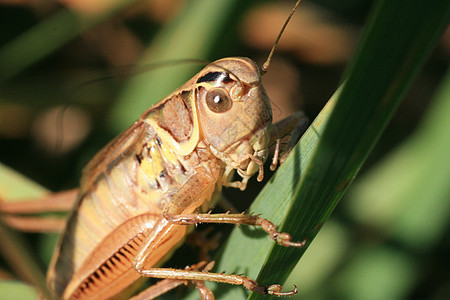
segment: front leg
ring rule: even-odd
[[[272,162],[270,168],[273,171],[277,168],[278,162],[283,163],[300,138],[302,134],[306,131],[308,123],[308,119],[303,112],[299,111],[274,124],[271,139],[271,145],[275,145],[274,153]],[[286,139],[287,137],[287,143],[281,148],[280,144]]]
[[[221,214],[187,214],[171,215],[165,212],[163,215],[170,223],[181,225],[192,225],[202,223],[240,224],[258,226],[268,233],[271,239],[275,240],[279,244],[286,247],[303,247],[307,241],[295,242],[291,242],[291,236],[287,233],[281,233],[277,231],[275,225],[270,221],[253,214],[227,214],[229,213]]]

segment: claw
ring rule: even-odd
[[[276,237],[276,242],[281,245],[287,247],[298,247],[298,248],[302,247],[306,244],[306,240],[304,240],[300,242],[293,242],[291,241],[291,237],[289,234],[285,233],[281,233],[277,236]]]
[[[304,246],[306,244],[306,240],[304,240],[300,242],[296,242],[286,241],[285,244],[287,247],[296,247],[300,248]]]
[[[298,293],[298,289],[296,285],[294,285],[294,290],[287,292],[283,292],[281,291],[282,289],[281,285],[275,284],[267,288],[267,294],[280,297],[283,296],[290,296],[294,295]]]

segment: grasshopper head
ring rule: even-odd
[[[262,179],[262,165],[267,158],[268,146],[270,139],[270,131],[272,120],[272,113],[269,100],[261,82],[260,70],[256,63],[247,58],[225,58],[211,64],[198,74],[196,81],[196,96],[199,115],[199,124],[204,142],[209,145],[213,153],[227,165],[226,176],[235,168],[242,179],[241,189],[245,189],[245,184],[251,176],[260,171],[258,179]]]

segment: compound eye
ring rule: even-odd
[[[206,97],[206,103],[209,109],[214,112],[217,113],[223,113],[229,110],[232,106],[232,101],[229,96],[227,92],[223,89],[219,88],[214,88],[207,92]]]

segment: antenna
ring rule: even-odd
[[[295,12],[301,1],[302,0],[298,0],[292,10],[290,14],[286,20],[279,33],[266,61],[261,67],[261,74],[264,75],[267,71],[274,53],[276,49],[278,43],[282,35],[290,20]]]

